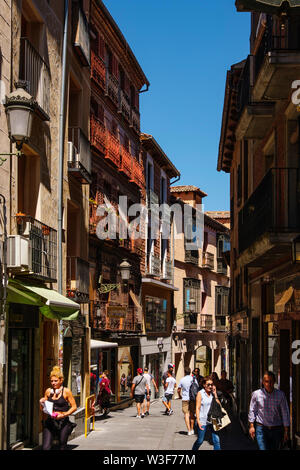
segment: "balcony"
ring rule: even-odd
[[[50,71],[49,67],[36,50],[27,38],[20,38],[20,55],[19,76],[20,80],[28,82],[28,92],[37,102],[38,107],[37,112],[40,118],[45,121],[50,121]]]
[[[130,182],[135,184],[135,185],[141,189],[145,187],[145,183],[144,168],[142,164],[134,157],[132,157],[132,171],[131,175]]]
[[[159,277],[161,272],[161,265],[160,258],[152,254],[149,257],[149,261],[147,274],[152,276],[156,276]]]
[[[83,66],[90,66],[90,39],[88,22],[84,13],[77,2],[72,2],[72,36],[73,46],[78,57],[80,61]]]
[[[185,251],[185,262],[193,264],[197,266],[199,265],[199,256],[198,251],[186,250]]]
[[[132,168],[133,158],[129,151],[122,145],[121,148],[121,160],[119,168],[119,171],[126,175],[130,180],[131,178],[132,172]]]
[[[114,77],[106,68],[106,93],[105,93],[118,108],[119,106],[119,83],[116,77]]]
[[[253,56],[248,56],[239,80],[237,95],[237,115],[238,125],[236,131],[236,136],[237,140],[242,140],[243,138],[250,139],[259,139],[263,137],[270,126],[274,115],[275,105],[273,102],[253,102],[251,94],[252,92],[252,88],[250,78],[254,65]]]
[[[100,153],[105,154],[107,145],[106,138],[106,130],[104,124],[97,118],[93,115],[91,115],[90,122],[91,131],[90,129],[91,137],[90,135],[91,146],[92,146],[97,149]]]
[[[105,64],[103,60],[92,50],[91,53],[91,79],[104,91],[105,91],[106,83],[106,77]]]
[[[89,299],[89,263],[77,257],[67,257],[67,296],[76,302],[86,303]]]
[[[91,184],[91,159],[90,142],[79,127],[69,127],[68,146],[68,169],[69,173],[75,177],[81,184]]]
[[[216,316],[216,331],[221,332],[225,332],[226,330],[226,317],[224,316]]]
[[[272,168],[267,173],[261,182],[247,201],[239,213],[239,254],[251,247],[251,257],[247,259],[247,264],[251,262],[251,266],[264,266],[264,259],[257,259],[268,251],[269,261],[276,262],[276,257],[281,256],[290,252],[290,243],[300,231],[299,208],[299,170],[295,168]]]
[[[140,115],[139,111],[134,108],[131,108],[131,122],[130,127],[132,127],[139,136],[140,133]]]
[[[105,155],[105,158],[109,160],[116,166],[119,168],[120,166],[120,145],[119,141],[115,135],[110,132],[110,131],[106,130],[106,137],[107,147]]]
[[[121,309],[126,311],[125,315],[119,316],[120,317],[110,315],[108,312],[108,307],[107,303],[101,302],[90,302],[90,323],[93,329],[97,329],[101,331],[105,331],[123,333],[127,332],[142,333],[142,321],[139,317],[138,310],[136,307],[127,307],[116,306],[116,309]]]
[[[217,258],[217,273],[220,274],[227,275],[227,265],[224,260],[223,258]]]
[[[166,280],[172,280],[173,278],[173,273],[174,269],[171,261],[169,261],[165,260],[163,263],[163,269],[161,279]]]
[[[202,256],[202,268],[210,270],[214,270],[214,255],[208,252],[204,252]]]
[[[213,329],[213,316],[211,315],[200,314],[200,329],[203,330],[212,331]]]
[[[198,313],[192,313],[186,312],[184,316],[184,330],[197,330],[197,323]]]
[[[300,47],[298,31],[299,26],[295,21],[293,24],[292,19],[287,20],[285,28],[281,29],[277,20],[268,15],[267,20],[267,25],[259,47],[254,57],[255,63],[255,78],[253,92],[252,96],[254,101],[288,99],[291,89],[291,85],[300,70]]]
[[[30,256],[30,269],[28,273],[31,277],[43,280],[49,282],[56,282],[57,278],[57,231],[37,220],[29,216],[23,215],[16,215],[18,234],[30,240],[31,249]]]
[[[124,90],[120,90],[119,108],[118,111],[124,118],[129,124],[131,120],[131,112],[130,99]]]

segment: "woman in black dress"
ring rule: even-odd
[[[41,408],[43,411],[43,406],[46,401],[53,403],[53,412],[51,416],[48,413],[48,417],[44,423],[43,436],[43,442],[42,446],[43,450],[50,450],[52,446],[53,438],[58,437],[60,444],[60,449],[65,451],[68,438],[74,428],[74,424],[69,421],[69,416],[78,409],[71,391],[67,388],[63,386],[63,381],[64,379],[59,367],[55,366],[51,372],[50,375],[51,388],[47,389],[44,397],[40,399]]]

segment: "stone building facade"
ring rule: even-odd
[[[228,369],[228,349],[226,333],[227,325],[229,284],[229,271],[223,255],[228,250],[229,232],[227,227],[205,214],[203,214],[201,231],[202,247],[194,250],[187,250],[185,244],[186,240],[182,235],[175,238],[175,263],[174,284],[177,289],[174,295],[174,305],[176,313],[176,325],[173,332],[173,358],[177,380],[183,377],[185,367],[193,368],[198,366],[203,376],[215,371],[220,375],[222,369]],[[196,205],[202,206],[202,198],[208,196],[196,186],[173,186],[171,190],[173,204],[180,203],[184,212],[184,206],[188,204],[194,208],[193,216],[196,225]],[[194,304],[194,309],[190,305],[190,299]]]
[[[248,407],[252,391],[260,387],[264,370],[274,371],[277,386],[284,391],[290,407],[291,421],[290,435],[295,449],[299,444],[300,421],[299,416],[299,365],[293,362],[293,342],[299,339],[299,268],[297,263],[296,242],[300,232],[298,187],[299,183],[299,111],[292,99],[295,74],[299,65],[299,18],[292,16],[280,23],[277,17],[271,15],[251,13],[250,53],[246,59],[232,66],[227,75],[218,164],[218,170],[230,173],[231,223],[231,254],[230,258],[232,289],[230,311],[231,377],[235,383],[241,420],[246,426]]]
[[[70,153],[70,127],[79,127],[88,138],[89,131],[89,36],[84,9],[87,5],[71,2],[69,6],[66,66],[66,95],[64,100],[61,94],[64,17],[64,2],[58,2],[18,0],[6,3],[2,13],[7,15],[1,34],[6,34],[10,40],[1,43],[3,61],[1,69],[5,76],[7,94],[21,84],[36,102],[31,135],[29,141],[22,146],[22,155],[18,158],[13,156],[4,163],[0,176],[1,191],[6,194],[7,230],[7,240],[6,331],[5,342],[7,356],[6,411],[4,421],[7,432],[2,435],[2,448],[13,448],[39,445],[41,441],[42,425],[42,412],[34,405],[49,386],[49,373],[54,364],[60,364],[65,374],[65,385],[71,387],[79,409],[75,419],[80,416],[82,406],[89,391],[88,303],[88,287],[81,293],[74,267],[70,268],[70,256],[88,258],[88,197],[89,151],[83,145]],[[62,235],[62,291],[59,292],[57,258],[58,239],[59,177],[60,154],[63,159],[62,203],[64,216]],[[77,210],[78,217],[77,233],[80,242],[78,251],[73,251],[74,243],[67,223]],[[74,123],[74,102],[72,94],[79,82],[81,88],[80,121]],[[3,150],[10,148],[6,127],[4,108],[1,104],[1,139],[5,140]],[[63,344],[69,340],[68,356],[63,357]],[[60,127],[61,102],[64,102],[63,112],[64,128]],[[81,382],[78,389],[76,383],[76,377],[80,372]],[[82,342],[80,354],[76,353],[77,342]],[[63,136],[62,153],[59,144],[61,131]],[[78,128],[71,135],[80,136]],[[10,58],[11,76],[7,73]],[[85,151],[84,165],[82,158]]]

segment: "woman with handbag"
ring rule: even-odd
[[[203,389],[198,392],[196,399],[196,415],[198,427],[197,426],[198,436],[191,450],[195,451],[199,449],[204,440],[207,429],[211,429],[214,450],[221,450],[220,439],[211,422],[208,421],[208,416],[213,402],[221,408],[221,404],[217,394],[216,388],[214,385],[212,376],[208,376],[203,379]]]
[[[51,388],[47,389],[44,397],[40,399],[41,409],[48,414],[48,419],[44,422],[42,450],[51,450],[53,439],[54,437],[58,437],[60,444],[60,449],[65,451],[68,438],[76,424],[70,422],[69,416],[78,409],[71,391],[67,388],[63,386],[64,377],[58,366],[55,366],[50,373]],[[46,411],[46,401],[48,406],[48,411]],[[52,412],[49,416],[49,411],[52,407]]]
[[[111,394],[110,381],[108,377],[109,377],[109,371],[105,370],[102,375],[102,380],[101,380],[99,393],[97,399],[98,403],[103,411],[104,416],[108,414],[109,412],[110,400]]]

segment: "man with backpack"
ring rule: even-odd
[[[199,385],[196,379],[196,377],[191,375],[191,368],[185,368],[184,371],[185,376],[181,380],[178,387],[178,395],[182,400],[182,410],[184,414],[184,417],[188,432],[188,435],[193,435],[194,433],[195,414],[196,406],[196,397],[199,390]]]

